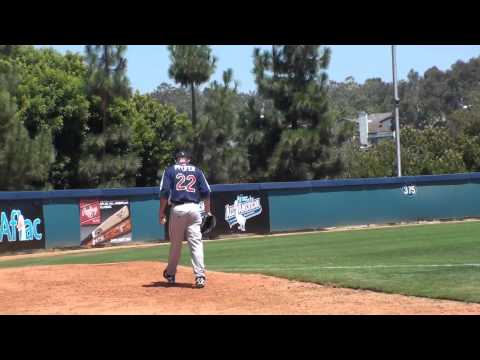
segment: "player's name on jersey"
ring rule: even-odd
[[[192,171],[192,172],[196,170],[195,166],[189,165],[174,165],[174,169],[176,170],[187,171]]]

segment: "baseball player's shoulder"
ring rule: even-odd
[[[164,175],[171,175],[172,172],[174,172],[174,167],[172,166],[168,166],[170,167],[165,168],[164,173]]]
[[[197,173],[204,176],[204,173],[202,169],[198,167],[197,166],[196,171]]]
[[[195,169],[195,171],[203,172],[203,171],[199,166],[193,165]]]

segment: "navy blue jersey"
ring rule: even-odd
[[[198,168],[192,165],[183,165],[175,164],[164,171],[160,185],[160,196],[163,197],[170,198],[171,203],[190,202],[198,203],[203,199],[207,197],[211,191],[210,187],[202,171]]]

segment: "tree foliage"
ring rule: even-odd
[[[130,120],[132,109],[129,102],[131,91],[126,73],[127,62],[125,58],[126,45],[86,45],[87,75],[87,91],[90,103],[89,132],[82,145],[82,155],[79,164],[79,178],[81,186],[92,187],[110,187],[135,186],[137,171],[140,165],[140,161],[131,141],[133,131]]]
[[[247,149],[248,158],[250,170],[248,181],[269,181],[268,166],[273,153],[280,139],[282,132],[281,114],[275,109],[271,100],[266,100],[257,94],[253,94],[249,96],[247,104],[239,115],[239,121],[241,132],[241,138]]]
[[[231,70],[224,72],[223,82],[213,81],[199,92],[198,87],[207,82],[216,66],[216,60],[208,46],[178,45],[169,47],[171,58],[170,75],[180,86],[162,84],[151,94],[132,94],[127,76],[126,47],[121,45],[87,45],[85,54],[61,54],[54,50],[21,45],[0,45],[0,190],[94,187],[153,186],[159,183],[159,171],[172,163],[174,151],[187,147],[194,151],[194,163],[201,166],[212,183],[307,180],[337,177],[373,177],[396,176],[395,142],[389,138],[363,151],[353,142],[358,131],[353,121],[361,110],[373,113],[393,111],[391,83],[377,78],[367,79],[362,85],[350,76],[342,82],[327,81],[326,73],[330,59],[330,49],[317,45],[274,45],[271,51],[254,50],[253,72],[259,91],[248,94],[239,92]],[[480,170],[480,57],[465,62],[458,61],[445,71],[433,67],[421,74],[413,70],[399,83],[402,165],[404,175],[440,174]]]
[[[70,53],[62,55],[51,49],[36,49],[30,48],[23,51],[15,59],[13,63],[19,80],[17,88],[18,110],[18,117],[25,125],[32,137],[44,130],[50,132],[53,137],[53,142],[57,152],[57,158],[51,169],[50,181],[55,188],[64,188],[75,187],[77,183],[77,170],[81,143],[86,135],[89,105],[85,91],[85,79],[86,71],[82,56]]]
[[[127,47],[124,45],[86,45],[85,49],[86,55],[86,60],[88,68],[87,73],[87,91],[94,111],[98,116],[91,116],[91,126],[96,125],[97,130],[99,125],[102,125],[101,129],[104,130],[108,125],[108,108],[115,97],[124,98],[128,98],[131,94],[131,90],[129,86],[129,81],[126,75],[127,65],[125,54]],[[96,119],[100,118],[101,122]]]
[[[88,135],[82,145],[82,157],[79,166],[79,170],[80,182],[82,187],[124,187],[135,186],[136,180],[137,170],[141,164],[131,140],[133,136],[133,130],[129,123],[125,121],[129,114],[129,109],[127,101],[123,100],[115,100],[114,104],[107,109],[111,123],[103,133]]]
[[[403,173],[409,175],[441,174],[445,173],[480,170],[480,57],[471,59],[467,62],[459,61],[452,65],[450,69],[443,71],[434,66],[426,71],[422,76],[413,70],[409,72],[407,79],[399,82],[401,135],[402,147],[402,163]],[[388,142],[372,148],[363,153],[350,144],[341,150],[345,162],[344,175],[350,177],[381,176],[395,176],[394,142]],[[345,99],[353,98],[355,88],[344,91],[341,97],[330,96],[334,107],[341,108],[342,101],[350,105],[351,101]],[[347,88],[346,84],[340,84],[332,91],[332,95],[338,95],[337,87]],[[363,88],[360,84],[356,89]],[[339,112],[335,116],[341,116]]]
[[[237,84],[233,79],[233,71],[229,69],[223,73],[223,83],[213,82],[208,90],[209,95],[205,107],[205,113],[201,120],[198,129],[199,146],[197,149],[197,155],[201,160],[200,164],[205,171],[210,182],[215,183],[227,183],[243,181],[247,178],[249,169],[247,151],[242,140],[239,124],[238,112],[235,111],[235,99],[237,95]]]
[[[135,115],[131,117],[133,129],[133,136],[132,141],[137,150],[141,160],[141,166],[138,171],[138,175],[136,181],[136,186],[152,186],[158,184],[163,169],[171,164],[173,158],[173,154],[186,144],[191,142],[192,134],[192,125],[185,113],[178,114],[173,106],[165,105],[161,104],[150,96],[136,93],[131,102]]]
[[[48,180],[49,169],[55,158],[55,154],[49,130],[43,129],[32,139],[23,123],[17,115],[16,90],[18,82],[12,64],[0,58],[0,182],[0,190],[16,190],[45,189],[49,187]]]
[[[326,72],[330,59],[330,48],[323,48],[319,45],[274,45],[271,51],[261,51],[257,47],[254,51],[254,73],[260,95],[273,101],[274,108],[281,114],[280,120],[282,128],[282,132],[269,161],[268,168],[269,177],[273,180],[301,180],[326,177],[337,172],[339,168],[339,161],[333,157],[333,153],[330,148],[333,140],[333,122],[328,110],[328,101],[326,92],[327,78]]]
[[[418,72],[412,70],[408,73],[406,81],[400,81],[398,88],[400,100],[401,99],[399,111],[402,119],[402,124],[419,128],[423,128],[428,125],[427,120],[427,114],[423,111],[424,107],[424,103],[422,100],[422,80]]]
[[[24,49],[31,48],[31,46],[27,45],[0,45],[0,58],[9,58],[17,56],[20,52],[24,50]]]
[[[179,87],[171,85],[167,83],[161,83],[150,95],[160,103],[160,104],[173,106],[177,112],[187,114],[190,120],[192,116],[191,95],[187,89],[183,87]],[[205,97],[200,92],[196,99],[197,113],[198,117],[202,115],[204,106],[204,102]]]
[[[207,45],[169,45],[168,48],[170,55],[171,64],[169,70],[169,76],[184,87],[190,86],[192,105],[192,123],[195,128],[197,121],[195,97],[196,99],[196,87],[208,81],[215,70],[217,59],[212,53],[211,48]]]
[[[468,169],[463,158],[463,143],[452,137],[447,128],[429,128],[422,130],[409,127],[404,127],[401,134],[401,149],[402,175],[407,176],[443,174],[464,172]],[[378,177],[391,177],[397,174],[395,141],[383,141],[367,150],[360,150],[356,144],[350,143],[344,145],[342,149],[342,156],[344,167],[342,177],[353,178]]]

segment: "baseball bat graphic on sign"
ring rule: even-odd
[[[114,238],[118,237],[122,235],[130,232],[132,227],[130,218],[129,218],[120,223],[120,224],[116,225],[99,236],[92,239],[92,245],[94,246],[101,243],[106,242]]]
[[[102,223],[92,231],[93,232],[86,237],[81,243],[82,246],[91,243],[93,239],[99,237],[100,235],[113,227],[129,217],[129,211],[128,206],[124,206],[119,210],[115,213],[109,217]]]

